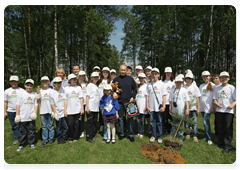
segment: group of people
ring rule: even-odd
[[[86,132],[86,140],[91,143],[95,143],[94,138],[99,137],[97,134],[97,123],[99,117],[100,132],[103,132],[103,138],[102,143],[110,143],[115,144],[115,137],[116,131],[115,124],[118,123],[118,132],[119,136],[118,140],[122,140],[126,135],[126,129],[128,129],[128,137],[131,142],[135,142],[133,128],[134,122],[133,118],[126,118],[127,114],[124,104],[130,102],[136,101],[138,108],[139,114],[136,118],[138,130],[136,137],[143,138],[145,127],[145,119],[148,124],[148,132],[152,135],[149,141],[162,143],[162,136],[169,133],[172,138],[176,132],[176,127],[171,125],[170,120],[174,124],[181,123],[174,119],[175,114],[188,117],[194,119],[194,124],[185,124],[186,128],[193,129],[191,133],[187,133],[185,138],[189,140],[192,135],[194,142],[198,142],[197,134],[198,126],[197,116],[201,111],[205,133],[205,139],[208,144],[212,146],[212,138],[210,124],[209,120],[212,112],[215,114],[215,133],[218,138],[218,147],[224,147],[223,153],[227,153],[231,151],[232,147],[234,108],[236,104],[236,88],[228,83],[230,77],[229,73],[224,71],[219,74],[213,74],[213,84],[211,81],[212,75],[207,71],[202,71],[202,78],[205,82],[198,88],[191,70],[186,70],[185,75],[179,74],[174,78],[171,67],[166,67],[160,81],[160,72],[158,68],[153,68],[149,66],[144,69],[140,65],[136,66],[137,77],[131,77],[132,72],[132,68],[123,64],[119,69],[120,75],[116,78],[116,70],[105,67],[101,70],[98,66],[94,67],[89,81],[84,71],[81,71],[79,65],[73,65],[73,74],[69,74],[67,80],[64,69],[60,68],[56,70],[55,77],[51,82],[46,75],[41,78],[42,89],[37,88],[37,92],[33,92],[34,82],[32,79],[27,79],[24,84],[25,90],[19,87],[18,88],[19,80],[18,76],[11,76],[9,80],[11,87],[4,91],[4,118],[8,117],[12,127],[14,140],[13,144],[19,144],[17,151],[22,150],[27,144],[27,128],[28,130],[28,143],[31,148],[35,148],[35,122],[38,106],[42,125],[42,137],[43,141],[42,146],[53,143],[55,139],[54,118],[56,123],[56,136],[59,144],[64,144],[68,139],[69,143],[75,142],[84,137]],[[122,89],[120,96],[113,91],[111,83],[118,83],[118,88]],[[184,138],[184,130],[178,130],[178,137],[181,142]],[[87,123],[85,131],[85,115],[87,118]],[[185,126],[183,121],[180,126]]]

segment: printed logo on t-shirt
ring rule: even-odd
[[[168,86],[166,89],[169,94],[171,92],[171,88]]]
[[[207,94],[207,93],[206,89],[202,89],[204,90],[201,92],[203,92],[202,96],[205,97],[209,96]]]
[[[77,93],[74,91],[72,91],[70,97],[68,98],[76,98],[77,97]]]
[[[191,96],[192,96],[192,95],[191,91],[188,91],[188,95]]]
[[[46,92],[43,96],[42,101],[44,101],[49,100],[49,96]]]
[[[105,82],[102,82],[99,86],[100,89],[103,89],[105,86],[106,85]]]
[[[33,104],[33,101],[31,97],[28,97],[26,102],[23,104]]]
[[[64,101],[64,99],[62,95],[60,93],[58,96],[58,102],[60,102]]]
[[[156,94],[160,94],[160,92],[158,92],[158,90],[157,86],[153,86],[153,87],[154,92],[153,92],[151,92],[151,94],[155,94],[154,93],[155,92]]]
[[[176,100],[181,100],[181,98],[179,98],[179,92],[177,90],[174,94],[173,99]]]
[[[84,93],[86,93],[86,87],[82,87],[83,94]]]
[[[13,91],[12,94],[17,94],[17,92],[15,91]]]
[[[16,98],[17,96],[17,92],[15,91],[14,90],[9,98]]]
[[[100,96],[100,94],[99,89],[96,89],[96,93],[95,96]]]
[[[135,97],[140,98],[144,98],[143,94],[141,90],[139,90],[137,96]]]
[[[226,95],[225,91],[223,89],[220,93],[220,94],[219,98],[222,99],[228,99],[228,97]]]

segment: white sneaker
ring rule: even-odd
[[[205,141],[206,141],[206,138],[201,139]]]
[[[139,138],[142,139],[143,139],[143,135],[140,135]]]
[[[155,137],[153,135],[150,139],[150,142],[154,142],[155,141]]]
[[[34,149],[35,147],[34,143],[33,145],[32,143],[30,146],[31,149]]]
[[[162,143],[162,139],[158,139],[158,143],[161,144]]]
[[[99,132],[103,132],[103,130],[104,126],[102,125],[101,124],[99,131]]]
[[[208,142],[209,145],[212,145],[212,141],[210,139]]]
[[[80,136],[80,138],[83,138],[84,136],[84,132],[82,132]]]
[[[136,137],[140,137],[140,134],[137,134]]]
[[[22,150],[23,148],[23,146],[19,146],[19,148],[17,150],[18,152]]]

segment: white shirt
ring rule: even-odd
[[[107,84],[107,79],[103,79],[102,81],[103,82],[99,84],[98,88],[100,92],[100,100],[104,94],[103,93],[104,88]]]
[[[47,113],[51,114],[52,113],[52,109],[50,103],[49,97],[50,95],[53,91],[54,90],[50,88],[46,90],[42,89],[40,90],[41,96],[41,105],[40,112],[41,116],[43,114],[47,114]]]
[[[89,109],[94,112],[99,112],[99,102],[101,98],[100,97],[100,92],[98,88],[95,84],[91,83],[89,83],[87,87],[87,91],[86,96],[89,96]],[[87,106],[86,109],[87,111]]]
[[[175,85],[173,81],[169,80],[163,80],[165,81],[159,80],[165,85],[164,89],[165,88],[168,94],[166,96],[166,105],[169,105],[169,98],[171,91],[171,89],[175,87]]]
[[[70,115],[79,114],[81,110],[80,98],[83,98],[83,95],[82,90],[80,86],[74,85],[76,86],[68,86],[64,88],[65,92],[65,94],[67,101],[67,110],[66,108],[68,115]]]
[[[192,81],[192,85],[197,86],[197,85],[195,81]],[[186,85],[186,82],[184,80],[184,85]]]
[[[189,102],[189,110],[192,111],[197,110],[197,102],[196,98],[201,96],[200,92],[197,86],[196,86],[192,84],[191,86],[184,85],[183,88],[185,88],[187,91],[187,93],[189,97],[190,101]],[[193,106],[190,106],[191,105]]]
[[[139,113],[143,114],[147,114],[147,111],[144,111],[144,110],[146,106],[146,96],[147,84],[143,84],[145,85],[141,85],[137,93],[136,98],[137,106],[138,104]]]
[[[83,105],[86,105],[86,85],[83,81],[81,84],[81,88],[83,93]]]
[[[19,87],[17,89],[13,89],[12,87],[9,88],[4,91],[4,101],[7,101],[8,103],[7,107],[8,106],[7,112],[16,112],[16,105],[17,95],[22,91],[23,91],[25,90]]]
[[[66,87],[69,86],[68,79],[64,79],[62,82],[62,87]],[[53,80],[52,80],[49,86],[50,88],[54,89],[53,82]]]
[[[206,91],[208,84],[203,83],[203,84],[200,85],[199,89],[201,94],[200,101],[200,112],[201,112],[209,113],[210,115],[210,110],[212,105],[213,95],[213,91],[208,91],[208,92]],[[212,85],[214,90],[214,85],[215,87],[214,83],[210,82]]]
[[[214,89],[214,94],[213,99],[216,99],[218,103],[220,103],[222,107],[221,108],[215,107],[216,111],[216,112],[229,113],[234,114],[234,108],[232,109],[227,109],[227,107],[233,103],[236,99],[236,91],[235,87],[229,84],[228,85],[224,87],[222,86],[218,86],[218,87]]]
[[[162,99],[163,95],[167,95],[167,92],[165,88],[164,89],[164,84],[162,82],[158,81],[159,82],[152,82],[147,85],[146,95],[149,96],[149,106],[151,111],[159,112],[159,108],[160,104],[164,103],[163,102]],[[158,98],[158,101],[157,101],[156,97]],[[153,90],[154,88],[154,92]],[[156,92],[156,95],[155,95]]]
[[[179,115],[183,115],[185,114],[185,110],[186,102],[191,100],[189,98],[189,97],[187,93],[187,90],[185,88],[181,87],[180,89],[176,89],[176,88],[171,89],[170,97],[169,100],[172,101],[172,105],[171,108],[172,112],[176,111]],[[177,106],[178,107],[174,107],[173,105],[173,102],[176,102]]]
[[[19,105],[20,107],[19,116],[20,114],[21,122],[23,122],[32,121],[31,116],[34,112],[34,109],[36,105],[38,105],[37,99],[35,99],[35,97],[37,93],[35,92],[33,92],[29,93],[24,90],[22,91],[21,91],[17,97],[16,105]]]
[[[60,118],[64,117],[64,99],[66,99],[65,92],[64,88],[62,87],[58,90],[60,91],[57,91],[53,90],[53,91],[50,95],[50,104],[55,106],[56,111],[58,118]]]

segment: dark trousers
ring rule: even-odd
[[[102,108],[99,107],[99,112],[100,110],[99,115],[99,124],[100,126],[104,126],[104,124],[102,114]]]
[[[218,146],[224,146],[226,150],[227,149],[232,149],[232,144],[231,144],[233,136],[233,120],[234,114],[228,113],[226,113],[216,112],[216,116],[218,132]]]
[[[89,114],[87,114],[87,119],[86,134],[86,138],[87,140],[94,139],[92,138],[96,135],[97,131],[97,128],[96,130],[97,124],[98,112],[92,112]]]
[[[215,135],[218,136],[218,126],[217,128],[218,124],[217,126],[218,123],[216,119],[216,114],[215,116],[214,122],[215,126],[214,128],[215,132]]]
[[[82,115],[80,115],[80,119],[82,120],[79,120],[79,121],[80,127],[79,125],[80,129],[80,136],[81,134],[81,133],[85,131],[85,107],[87,105],[84,105],[84,114]]]
[[[20,142],[19,146],[24,146],[22,147],[26,146],[27,132],[27,127],[28,129],[28,141],[29,147],[32,143],[33,145],[35,141],[35,121],[29,121],[27,122],[20,122],[20,126],[19,129],[20,133],[19,138],[19,144]]]
[[[61,119],[60,117],[58,121],[56,121],[56,129],[57,137],[58,141],[67,140],[67,129],[68,131],[67,119],[66,117],[62,117]]]
[[[79,138],[79,115],[81,114],[77,113],[79,114],[69,115],[68,116],[68,135],[69,137],[68,136],[69,141],[78,140]]]
[[[169,105],[166,105],[165,112],[164,111],[163,116],[162,123],[163,121],[162,125],[163,125],[162,129],[162,133],[163,135],[167,133],[170,134],[171,128],[172,127],[170,122],[169,124],[169,121],[170,119],[172,123],[172,117],[169,113]]]

